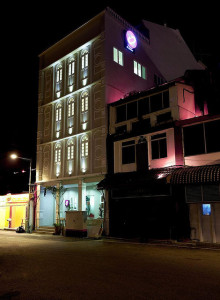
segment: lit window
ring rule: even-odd
[[[68,75],[70,76],[74,74],[75,72],[75,60],[71,60],[69,63],[68,68]]]
[[[141,78],[146,79],[146,68],[136,61],[134,61],[134,73],[140,77],[143,77]]]
[[[85,92],[82,94],[81,101],[81,112],[86,112],[88,109],[88,94],[89,93]]]
[[[57,68],[56,77],[56,81],[57,83],[62,81],[62,66],[61,65]]]
[[[81,141],[81,157],[87,157],[88,155],[88,137],[86,136],[84,136]]]
[[[114,47],[113,48],[113,59],[114,61],[122,66],[123,66],[123,53]]]
[[[68,102],[68,117],[70,117],[74,116],[74,99],[72,98],[70,98]]]
[[[60,144],[56,144],[55,149],[55,155],[54,159],[55,163],[60,163],[61,161],[61,145]]]
[[[67,160],[73,160],[74,158],[74,145],[73,140],[69,140],[71,141],[68,141],[67,148]]]
[[[62,115],[62,108],[61,104],[58,104],[56,108],[56,121],[61,121]]]
[[[81,68],[83,69],[87,67],[88,67],[88,51],[87,50],[82,53],[81,62]]]
[[[56,122],[55,124],[56,138],[59,138],[60,136],[61,127],[62,111],[62,106],[61,104],[57,104],[55,114],[55,118]]]

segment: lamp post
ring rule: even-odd
[[[11,154],[10,157],[13,159],[21,159],[29,162],[29,167],[30,165],[29,170],[29,199],[28,203],[27,220],[27,229],[26,227],[27,232],[30,232],[30,226],[29,228],[30,219],[29,221],[30,215],[30,201],[31,185],[31,177],[32,163],[32,159],[28,158],[20,157],[15,154]]]

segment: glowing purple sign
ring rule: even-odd
[[[137,40],[133,32],[129,30],[126,33],[125,38],[126,36],[126,45],[127,49],[128,49],[133,52],[134,50],[137,46]]]

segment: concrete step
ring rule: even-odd
[[[42,226],[37,228],[34,230],[34,233],[45,234],[53,234],[55,231],[54,227]]]

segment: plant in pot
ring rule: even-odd
[[[60,223],[54,223],[54,226],[55,230],[54,235],[60,235],[61,234],[63,225]]]

